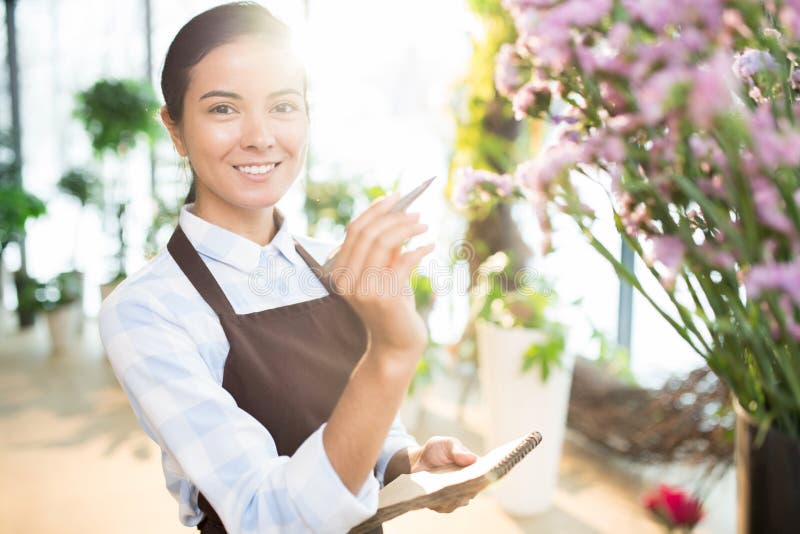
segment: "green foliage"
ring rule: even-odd
[[[347,224],[355,216],[355,208],[361,201],[369,203],[382,196],[387,195],[387,189],[379,185],[364,186],[360,178],[351,178],[309,182],[306,186],[306,193],[304,208],[308,221],[308,231],[310,235],[316,235],[321,222],[328,222],[334,231],[343,232]],[[396,189],[398,181],[396,180],[392,187]]]
[[[421,275],[418,271],[414,270],[411,275],[410,284],[414,291],[416,308],[424,318],[427,316],[432,308],[435,296],[433,291],[431,279],[427,276]]]
[[[544,341],[540,343],[533,343],[523,356],[523,361],[522,370],[526,371],[535,365],[539,365],[541,372],[541,381],[547,381],[552,368],[561,365],[561,359],[565,346],[565,338],[562,326],[554,323],[547,323],[541,328],[545,335]]]
[[[99,179],[88,171],[76,168],[71,169],[62,176],[57,185],[59,190],[77,199],[84,207],[90,203],[98,206],[102,205],[103,200],[102,195],[102,184]]]
[[[0,189],[0,252],[11,242],[20,239],[24,231],[25,222],[30,218],[38,217],[45,213],[46,208],[43,202],[35,196],[25,191],[20,185],[2,185]]]
[[[45,212],[45,204],[35,196],[25,191],[21,186],[21,174],[19,165],[12,147],[11,135],[7,132],[0,132],[0,254],[10,242],[20,239],[24,232],[25,222],[30,218],[38,217]]]
[[[80,120],[91,137],[93,149],[97,155],[109,151],[119,154],[124,153],[135,145],[139,136],[144,135],[152,144],[162,132],[155,117],[160,105],[149,82],[134,80],[99,80],[90,88],[76,94],[77,106],[73,115]]]
[[[537,330],[543,334],[542,340],[532,344],[523,356],[522,370],[526,371],[539,364],[542,380],[546,381],[553,367],[561,366],[561,359],[565,346],[565,333],[563,325],[546,317],[548,309],[555,303],[555,297],[551,287],[542,280],[537,287],[529,286],[518,287],[513,291],[507,290],[515,274],[511,270],[511,263],[507,254],[503,252],[498,252],[488,258],[479,268],[479,275],[476,296],[472,304],[473,318],[483,320],[505,328],[525,328]]]
[[[304,204],[304,210],[308,219],[308,230],[310,234],[314,235],[321,220],[327,219],[336,227],[343,228],[353,218],[355,198],[359,193],[360,185],[351,180],[332,180],[309,182],[306,186],[306,196]]]
[[[632,371],[631,366],[630,352],[624,347],[617,344],[611,340],[600,330],[593,326],[591,339],[596,340],[599,344],[598,351],[597,364],[604,368],[613,376],[625,383],[631,385],[636,385],[636,380]]]
[[[82,296],[82,278],[81,273],[74,271],[69,271],[61,273],[35,290],[35,297],[42,309],[49,311],[65,305],[79,301]]]

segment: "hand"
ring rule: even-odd
[[[411,464],[411,472],[426,471],[436,468],[452,466],[453,467],[464,467],[472,464],[477,460],[477,456],[466,448],[458,439],[450,437],[437,437],[430,438],[420,449],[409,452]],[[469,496],[458,498],[452,501],[441,504],[430,508],[438,512],[445,513],[451,512],[457,508],[468,504],[477,492]]]
[[[413,291],[410,285],[410,274],[424,256],[433,250],[432,244],[404,252],[401,250],[405,242],[414,236],[425,232],[428,226],[418,223],[419,214],[390,213],[390,209],[400,198],[397,193],[377,200],[363,213],[348,224],[346,237],[331,268],[331,280],[338,294],[345,298],[364,322],[370,333],[371,349],[384,353],[420,356],[428,341],[427,329],[416,309]]]

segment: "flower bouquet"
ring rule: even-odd
[[[761,438],[777,430],[787,442],[784,471],[800,473],[800,192],[800,71],[800,0],[768,0],[504,0],[519,33],[516,42],[506,44],[498,55],[495,75],[496,89],[511,99],[517,118],[541,118],[557,126],[557,143],[516,168],[515,176],[527,187],[545,236],[551,233],[551,218],[562,212],[576,223],[594,248],[613,265],[619,276],[639,291],[730,388],[747,418],[761,427]],[[603,217],[587,204],[587,187],[599,187],[608,195],[613,223],[628,246],[641,258],[659,283],[663,296],[645,289],[638,275],[622,263],[595,236]],[[770,487],[771,498],[785,494],[780,488]],[[800,495],[796,481],[788,494]],[[550,250],[549,238],[543,239],[543,248]]]
[[[623,0],[505,0],[504,5],[513,15],[519,36],[515,44],[506,44],[497,58],[496,89],[511,98],[518,117],[544,118],[558,126],[559,142],[516,168],[516,178],[526,185],[546,236],[556,210],[568,214],[586,235],[593,247],[612,263],[619,275],[635,287],[730,387],[742,406],[758,421],[778,428],[796,439],[800,434],[800,198],[800,140],[797,61],[800,50],[800,2],[773,2],[706,0],[667,2]],[[602,186],[608,193],[617,230],[660,282],[670,305],[661,305],[642,285],[636,274],[618,261],[591,232],[600,217],[584,202],[585,186],[581,181]]]

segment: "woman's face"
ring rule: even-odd
[[[190,79],[184,100],[183,121],[179,127],[170,123],[166,108],[162,108],[162,116],[180,155],[188,157],[196,176],[197,202],[205,207],[254,209],[272,206],[284,195],[300,172],[306,155],[308,128],[308,117],[303,98],[303,71],[297,59],[285,49],[276,48],[255,37],[247,36],[215,48],[190,70]]]

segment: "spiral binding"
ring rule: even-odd
[[[491,471],[492,478],[498,479],[506,474],[531,451],[542,441],[542,437],[540,433],[536,431],[532,431],[526,436],[519,445],[510,452],[501,460],[497,464]]]

